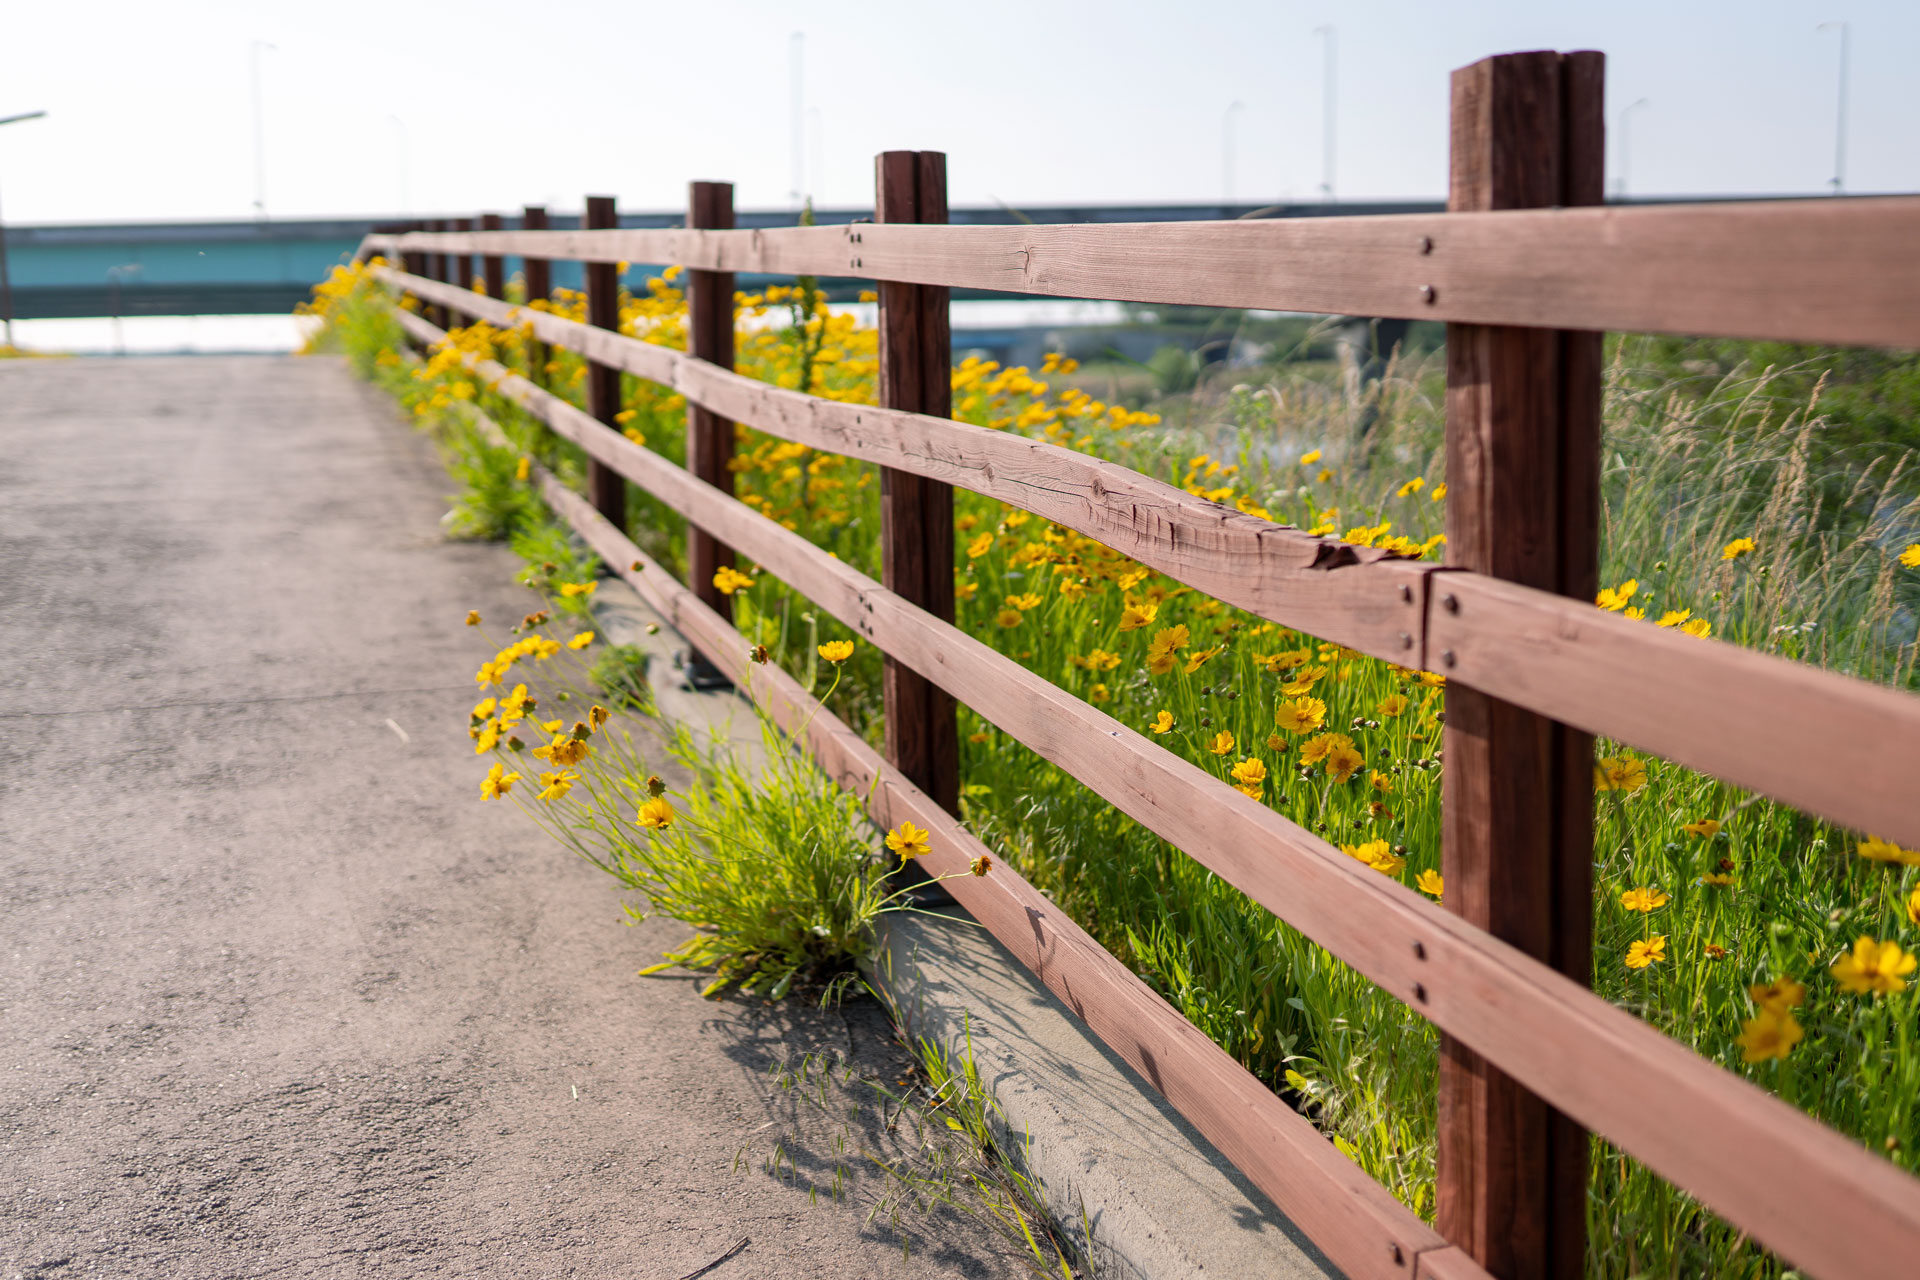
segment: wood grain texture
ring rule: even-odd
[[[473,259],[469,248],[457,244],[451,247],[452,256],[448,260],[448,282],[466,294],[471,294],[474,277]],[[474,229],[474,218],[460,218],[449,221],[448,226],[458,239],[464,239],[472,234]],[[455,324],[470,323],[471,314],[455,307],[451,312]]]
[[[1044,295],[1574,329],[1697,334],[1847,345],[1920,347],[1919,196],[1615,208],[1514,209],[1488,212],[1178,223],[930,227],[874,224],[733,231],[502,232],[458,241],[481,251],[786,274],[821,274]],[[447,236],[409,235],[399,239],[426,249],[455,242]]]
[[[1794,1264],[1819,1275],[1875,1274],[1888,1257],[1913,1256],[1920,1247],[1920,1180],[1674,1041],[1532,958],[1355,861],[1268,808],[982,644],[912,607],[874,581],[497,364],[473,361],[483,382],[762,564],[859,633],[941,685],[988,719],[1176,846],[1559,1108],[1692,1194]]]
[[[990,852],[955,818],[776,666],[750,663],[751,642],[543,467],[534,464],[534,480],[549,505],[655,609],[790,733],[805,731],[815,762],[842,788],[863,798],[881,828],[909,820],[931,832],[928,866],[937,875],[961,877],[947,882],[955,898],[1252,1181],[1350,1277],[1407,1280],[1419,1263],[1446,1243],[1313,1128],[1015,872],[998,862],[986,877],[963,876],[972,860]],[[402,312],[399,319],[424,344],[440,340],[444,332]],[[476,425],[497,445],[505,445],[504,433],[475,409]],[[490,381],[507,374],[497,363],[472,361],[474,371]],[[1484,1271],[1448,1272],[1449,1280],[1487,1280]]]
[[[1527,708],[1747,786],[1840,823],[1920,846],[1920,808],[1899,766],[1920,753],[1920,698],[1780,659],[1635,623],[1576,601],[1334,544],[1205,501],[1122,467],[1038,441],[946,420],[824,401],[700,365],[679,352],[529,310],[475,299],[495,324],[531,323],[542,340],[586,353],[713,405],[728,416],[785,439],[936,478],[996,498],[1090,536],[1217,598],[1266,618],[1392,661],[1433,670]],[[427,299],[446,287],[384,267],[375,273],[391,286]],[[1429,583],[1472,605],[1457,615],[1426,604]],[[1790,760],[1766,745],[1784,736],[1807,747]],[[1660,696],[1623,698],[1619,690],[1655,687]],[[1834,761],[1832,775],[1807,770],[1808,761]]]
[[[954,521],[952,486],[911,471],[880,467],[882,582],[889,589],[941,621],[954,620]],[[879,403],[884,407],[943,419],[951,416],[951,346],[947,289],[887,282],[880,285],[878,309]],[[959,812],[959,759],[956,704],[946,691],[890,658],[884,662],[882,686],[887,760],[945,810]],[[876,159],[876,223],[940,223],[947,219],[945,156],[939,152],[885,152]]]
[[[619,278],[615,264],[594,261],[584,268],[587,326],[618,336],[619,314],[618,298]],[[589,358],[586,380],[587,400],[591,416],[610,427],[616,425],[616,417],[622,407],[620,367]],[[587,477],[589,497],[597,511],[624,530],[627,523],[625,485],[618,472],[590,458]],[[583,221],[589,229],[608,229],[618,226],[614,197],[590,196],[586,199]]]
[[[1571,379],[1561,357],[1585,335],[1547,329],[1455,324],[1447,332],[1447,558],[1450,565],[1552,591],[1563,591],[1563,570],[1590,577],[1598,543],[1597,504],[1587,499],[1566,510],[1562,497],[1598,493],[1598,362],[1582,364],[1583,378]],[[1565,959],[1576,982],[1587,979],[1591,948],[1592,795],[1588,736],[1473,688],[1450,688],[1444,737],[1443,867],[1446,908],[1544,963]],[[1518,1082],[1456,1039],[1443,1036],[1438,1084],[1436,1223],[1442,1234],[1502,1280],[1576,1280],[1585,1275],[1586,1136]],[[1490,57],[1453,73],[1449,208],[1461,212],[1570,204],[1570,188],[1597,189],[1602,147],[1586,134],[1599,127],[1601,75],[1567,76],[1568,57],[1547,51]],[[1569,146],[1577,140],[1580,162],[1594,168],[1575,183]]]
[[[695,269],[689,272],[686,286],[688,355],[719,368],[731,370],[734,358],[735,326],[734,277],[730,272]],[[698,478],[730,495],[733,491],[734,423],[708,404],[688,398],[686,452],[688,469]],[[702,601],[721,616],[731,618],[731,600],[714,585],[714,576],[721,568],[734,566],[734,551],[702,529],[691,528],[688,535],[687,554],[690,586]],[[733,188],[731,183],[693,182],[689,189],[689,227],[729,231],[734,225]]]

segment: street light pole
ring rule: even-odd
[[[1234,125],[1236,114],[1244,109],[1244,102],[1235,99],[1223,112],[1222,129],[1223,161],[1223,201],[1230,204],[1234,198]]]
[[[1845,21],[1820,23],[1816,31],[1837,28],[1840,34],[1840,46],[1838,76],[1834,175],[1830,180],[1834,195],[1844,193],[1844,171],[1849,78],[1850,24]]]
[[[255,182],[254,208],[256,217],[264,221],[266,217],[264,117],[263,110],[260,55],[262,51],[274,49],[274,45],[268,42],[256,40],[251,43],[250,56]]]
[[[1620,111],[1618,129],[1618,154],[1619,168],[1615,185],[1615,197],[1624,197],[1628,194],[1630,165],[1629,126],[1632,111],[1650,106],[1650,100],[1642,97],[1629,104]]]
[[[4,218],[0,216],[0,322],[4,323],[5,345],[8,349],[14,349],[13,318],[13,307],[6,252]],[[43,109],[0,118],[0,125],[42,118],[47,114]]]
[[[1329,203],[1335,199],[1336,152],[1337,135],[1336,130],[1337,95],[1336,90],[1337,58],[1337,29],[1330,24],[1315,28],[1315,33],[1325,38],[1323,126],[1323,178],[1321,189],[1324,197]]]

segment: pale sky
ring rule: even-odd
[[[178,0],[169,6],[123,0],[0,0],[0,116],[46,108],[49,119],[0,127],[0,208],[9,223],[250,216],[256,181],[249,63],[260,40],[266,210],[275,217],[511,211],[530,201],[576,210],[586,192],[614,194],[626,209],[681,209],[690,178],[734,180],[740,208],[787,207],[792,171],[791,34],[804,32],[805,186],[823,206],[870,203],[872,155],[890,147],[946,150],[954,204],[1215,200],[1225,195],[1225,123],[1232,110],[1233,197],[1244,200],[1316,199],[1322,177],[1324,24],[1337,29],[1337,195],[1348,198],[1438,196],[1444,192],[1448,71],[1490,53],[1536,48],[1598,48],[1609,54],[1608,130],[1632,101],[1630,191],[1635,194],[1818,193],[1832,176],[1840,37],[1819,22],[1852,23],[1848,191],[1920,191],[1920,4],[1912,0],[1607,0],[1576,4],[1542,0],[1220,0],[1201,4],[995,0],[937,4],[850,0],[817,6],[754,0],[471,0],[433,5],[410,0]],[[1610,147],[1609,191],[1619,175],[1618,148]]]

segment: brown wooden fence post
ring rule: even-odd
[[[552,289],[550,264],[548,259],[522,256],[525,302],[545,301],[550,299]],[[529,337],[527,344],[528,377],[543,388],[548,385],[546,366],[550,358],[546,344]],[[523,230],[545,230],[549,227],[545,206],[528,205],[523,208],[521,226]]]
[[[688,270],[688,350],[691,355],[729,370],[734,366],[735,280],[732,272]],[[690,473],[729,494],[735,489],[729,464],[734,456],[735,423],[691,402],[687,406],[686,458]],[[689,584],[700,600],[730,619],[730,599],[715,587],[713,577],[721,568],[734,566],[734,550],[698,528],[689,528],[687,553]],[[735,225],[732,183],[695,181],[689,185],[688,227],[698,229],[731,230]],[[697,687],[724,685],[727,680],[705,655],[687,665],[688,680]]]
[[[589,262],[584,265],[588,325],[618,331],[618,270],[612,262]],[[626,486],[619,473],[590,457],[588,464],[588,496],[596,510],[622,531],[626,530]],[[616,416],[621,410],[621,374],[619,368],[589,361],[587,367],[587,396],[589,413],[603,424],[616,427]],[[617,228],[617,213],[613,196],[588,196],[582,229],[605,230]]]
[[[1447,335],[1448,564],[1590,601],[1596,591],[1600,400],[1600,334],[1450,323]],[[1584,984],[1591,979],[1593,804],[1590,736],[1462,685],[1448,688],[1444,746],[1443,867],[1447,908]],[[1458,1042],[1443,1037],[1439,1072],[1438,1229],[1501,1280],[1583,1277],[1588,1134]],[[1476,211],[1601,203],[1603,54],[1532,52],[1492,57],[1454,72],[1452,84],[1450,210]],[[1442,574],[1432,584],[1439,610],[1455,609]],[[1445,674],[1451,655],[1441,652],[1436,669]]]
[[[469,252],[454,254],[449,260],[449,282],[462,291],[470,291],[473,278],[473,259]],[[451,229],[458,233],[470,233],[474,228],[474,219],[462,218],[450,222]],[[469,313],[456,310],[450,314],[450,321],[455,325],[464,326],[472,322],[473,316]]]
[[[881,468],[882,585],[945,622],[954,619],[954,536],[952,491],[949,485],[897,470]],[[881,405],[945,418],[951,416],[951,344],[948,288],[884,282],[879,285],[879,397]],[[883,690],[888,760],[946,811],[958,813],[959,778],[955,699],[937,686],[889,657],[884,664]],[[876,160],[876,223],[947,223],[945,155],[941,152],[883,152]]]
[[[444,282],[448,273],[446,253],[429,250],[422,255],[423,275],[430,280]],[[425,309],[426,318],[441,329],[449,328],[446,308],[437,303],[428,303]],[[435,219],[425,222],[425,229],[432,234],[443,233],[448,227],[444,220]]]
[[[504,257],[496,254],[482,256],[482,271],[485,293],[489,298],[500,299],[505,298],[505,282]],[[504,223],[500,214],[483,214],[480,220],[480,231],[500,231],[504,229]]]

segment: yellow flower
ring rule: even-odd
[[[899,827],[889,832],[885,841],[887,848],[899,855],[903,862],[927,854],[930,850],[928,842],[929,834],[927,830],[918,828],[910,821],[904,821]]]
[[[584,583],[561,583],[559,588],[562,595],[569,598],[594,594],[597,589],[597,580]]]
[[[494,698],[489,697],[476,704],[470,713],[470,719],[476,721],[484,720],[493,715],[498,704]]]
[[[1780,976],[1767,983],[1748,986],[1748,994],[1760,1009],[1783,1013],[1804,1003],[1806,987],[1789,976]]]
[[[577,775],[565,770],[542,773],[540,780],[543,788],[538,794],[537,799],[549,802],[562,798],[568,794]]]
[[[991,741],[991,733],[984,731],[976,731],[968,736],[968,741],[973,744],[983,744]]]
[[[1666,939],[1664,935],[1656,935],[1647,940],[1636,940],[1630,944],[1625,960],[1626,966],[1631,969],[1642,969],[1666,960]]]
[[[1443,501],[1447,494],[1447,484],[1443,482],[1435,486],[1430,496],[1432,501],[1437,502]]]
[[[1154,721],[1149,728],[1154,735],[1163,735],[1171,731],[1174,726],[1174,718],[1169,710],[1162,710],[1157,713]]]
[[[1230,772],[1235,781],[1243,785],[1256,788],[1266,780],[1267,769],[1263,762],[1254,757],[1248,757],[1232,767]]]
[[[1006,608],[998,612],[996,616],[996,623],[1005,630],[1019,625],[1025,617],[1018,609]]]
[[[1268,735],[1265,744],[1270,751],[1283,752],[1289,747],[1287,741],[1277,733]]]
[[[1406,497],[1418,492],[1426,485],[1423,477],[1415,477],[1399,486],[1396,496],[1401,497]]]
[[[496,762],[481,783],[481,797],[483,801],[488,801],[508,794],[514,784],[521,779],[521,774],[505,771],[500,763]]]
[[[1396,718],[1404,712],[1409,704],[1406,697],[1396,693],[1384,698],[1378,705],[1376,709],[1378,714],[1385,718]]]
[[[1680,628],[1683,633],[1698,638],[1705,638],[1711,633],[1711,623],[1705,618],[1695,618],[1683,623]]]
[[[1111,697],[1111,692],[1105,683],[1096,682],[1090,691],[1089,700],[1096,704],[1108,702]]]
[[[1695,822],[1683,824],[1682,830],[1688,834],[1705,838],[1711,838],[1719,832],[1721,824],[1717,819],[1703,819]]]
[[[1752,553],[1756,550],[1756,544],[1752,538],[1743,537],[1729,542],[1722,550],[1721,557],[1722,561],[1732,561]]]
[[[1904,549],[1898,558],[1900,565],[1911,568],[1920,568],[1920,542],[1915,542]]]
[[[978,559],[988,554],[992,547],[994,537],[992,532],[984,532],[973,539],[967,546],[967,554],[970,559]]]
[[[676,814],[670,802],[662,796],[652,796],[639,805],[636,815],[637,822],[642,828],[663,830],[671,826]]]
[[[1656,626],[1663,628],[1676,627],[1685,622],[1691,617],[1691,609],[1668,610],[1656,621]]]
[[[1063,578],[1060,583],[1060,594],[1065,598],[1071,601],[1083,600],[1087,593],[1087,583],[1080,579]]]
[[[1416,878],[1415,885],[1421,891],[1437,899],[1441,898],[1443,891],[1443,875],[1430,869],[1421,871]]]
[[[1595,792],[1611,791],[1635,792],[1646,784],[1646,767],[1643,761],[1629,757],[1606,757],[1596,763],[1593,772]]]
[[[1230,731],[1222,730],[1210,741],[1209,748],[1214,755],[1226,755],[1234,749],[1235,743],[1234,735]]]
[[[591,645],[595,637],[595,633],[589,630],[577,633],[567,642],[567,648],[574,650],[581,650]]]
[[[476,672],[475,677],[476,682],[483,687],[500,684],[510,664],[502,664],[496,661],[484,663]]]
[[[484,754],[493,749],[499,740],[501,725],[496,721],[489,721],[481,728],[474,732],[476,742],[474,754]]]
[[[1327,755],[1327,768],[1329,776],[1336,782],[1346,782],[1364,763],[1364,759],[1357,750],[1350,746],[1337,746]]]
[[[1123,632],[1141,629],[1153,623],[1157,617],[1158,609],[1157,603],[1149,602],[1130,603],[1125,606],[1119,624],[1119,630]]]
[[[1301,455],[1299,461],[1299,465],[1303,467],[1310,466],[1320,461],[1322,457],[1322,451],[1318,450],[1314,450]]]
[[[526,455],[522,455],[519,460],[516,471],[516,480],[525,481],[529,477],[532,459]]]
[[[1380,839],[1375,839],[1356,846],[1341,845],[1341,851],[1385,875],[1396,875],[1405,867],[1405,859],[1395,855],[1387,841]]]
[[[1351,739],[1344,734],[1334,733],[1323,733],[1309,740],[1302,746],[1301,763],[1309,766],[1324,760],[1335,748],[1352,746]]]
[[[1149,657],[1163,654],[1170,655],[1189,644],[1190,635],[1188,627],[1184,624],[1176,624],[1175,626],[1159,629],[1149,644]]]
[[[1278,726],[1293,733],[1306,733],[1320,729],[1324,723],[1327,705],[1320,699],[1303,696],[1279,704],[1275,710],[1275,720]]]
[[[817,652],[820,658],[830,663],[837,664],[845,662],[854,654],[854,643],[849,640],[836,640],[817,645]]]
[[[1920,865],[1920,850],[1910,850],[1874,835],[1869,835],[1867,840],[1858,844],[1857,849],[1859,856],[1868,860],[1909,865]]]
[[[1372,788],[1384,794],[1392,794],[1395,789],[1393,781],[1387,774],[1374,770],[1370,775],[1369,781]]]
[[[1616,612],[1623,610],[1637,591],[1638,581],[1629,579],[1615,588],[1602,588],[1596,597],[1596,604],[1607,611]]]
[[[715,587],[725,596],[730,596],[739,590],[753,586],[753,578],[729,566],[722,566],[716,570],[712,580]]]
[[[1626,891],[1621,896],[1621,904],[1626,910],[1647,914],[1669,902],[1669,895],[1658,890],[1641,887],[1637,887]]]
[[[597,730],[603,727],[610,719],[610,712],[603,706],[596,704],[589,709],[588,720],[592,728]]]
[[[1890,939],[1882,943],[1863,935],[1857,939],[1851,953],[1843,955],[1829,970],[1846,991],[1858,994],[1896,994],[1906,987],[1905,975],[1920,967],[1920,960],[1903,950],[1897,941]]]
[[[477,610],[471,610],[466,614],[465,625],[470,626],[478,626],[481,622],[481,616]]]
[[[1745,1022],[1737,1042],[1743,1049],[1743,1062],[1754,1063],[1769,1059],[1784,1060],[1792,1050],[1804,1037],[1804,1031],[1790,1013],[1764,1008],[1757,1016]]]
[[[1715,888],[1727,888],[1736,885],[1736,880],[1734,876],[1726,873],[1715,872],[1702,875],[1698,880],[1702,885]]]

